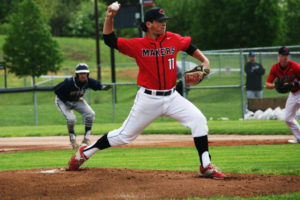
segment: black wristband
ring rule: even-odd
[[[186,51],[189,55],[193,56],[194,53],[197,49],[197,47],[191,43],[190,44],[187,50]]]

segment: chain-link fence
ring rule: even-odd
[[[244,118],[245,106],[247,102],[245,88],[245,79],[244,66],[247,60],[249,51],[255,51],[258,62],[262,64],[266,71],[263,77],[263,85],[269,73],[271,66],[278,61],[278,49],[281,47],[262,47],[260,48],[234,49],[205,51],[203,53],[209,58],[211,66],[211,74],[197,86],[186,87],[184,84],[182,73],[178,74],[177,90],[181,88],[182,95],[188,99],[199,108],[208,120],[225,120],[223,119],[236,120]],[[0,94],[0,119],[1,117],[0,126],[23,125],[44,125],[65,124],[65,119],[58,110],[55,105],[54,100],[55,95],[53,91],[41,91],[35,93],[31,92]],[[112,84],[112,90],[106,91],[88,91],[85,97],[96,113],[96,118],[95,123],[120,123],[124,121],[128,115],[133,104],[138,87],[135,81],[123,82],[125,81]],[[189,55],[183,53],[178,56],[177,66],[179,71],[183,72],[201,63]],[[40,85],[52,86],[63,80],[64,77],[54,77],[42,77],[45,79],[39,81]],[[300,63],[300,46],[289,46],[291,52],[290,59]],[[263,89],[263,97],[272,97],[287,96],[287,94],[279,94],[272,90]],[[77,114],[78,124],[82,123],[80,115]],[[120,67],[123,64],[116,62],[116,68]],[[156,120],[170,120],[164,117]],[[133,68],[137,71],[139,70],[135,65]]]
[[[194,103],[199,103],[199,106],[209,119],[235,119],[244,118],[247,101],[245,88],[246,76],[244,69],[245,64],[248,60],[249,51],[254,51],[256,55],[256,62],[260,63],[265,69],[265,73],[262,78],[263,79],[262,83],[265,84],[268,75],[273,64],[278,63],[278,51],[280,47],[266,47],[250,48],[236,49],[220,50],[202,51],[210,60],[211,73],[206,80],[205,80],[198,85],[182,89],[189,95],[183,94]],[[182,57],[182,69],[187,68],[201,63],[183,52]],[[300,63],[300,45],[296,46],[287,46],[291,51],[289,59]],[[263,97],[272,97],[285,96],[288,94],[279,94],[272,90],[267,90],[263,87]]]

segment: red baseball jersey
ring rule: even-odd
[[[160,35],[158,39],[156,40],[151,39],[146,36],[146,34],[144,38],[131,38],[133,39],[118,38],[117,42],[118,50],[122,53],[131,57],[135,58],[136,62],[139,67],[139,71],[137,79],[137,84],[144,87],[149,89],[160,90],[167,90],[175,87],[177,75],[176,71],[176,56],[179,51],[183,50],[183,51],[187,50],[191,42],[191,37],[183,37],[177,34],[169,32],[165,32],[167,33]]]
[[[300,80],[300,66],[298,63],[289,60],[288,63],[287,67],[286,67],[283,69],[280,67],[279,62],[273,65],[270,71],[270,73],[267,79],[267,82],[272,83],[276,77],[285,78],[283,79],[290,81],[288,82],[293,82],[296,78],[296,80]],[[294,87],[292,90],[293,93],[299,91],[300,89],[300,87]]]

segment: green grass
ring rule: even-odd
[[[216,146],[210,147],[210,152],[212,156],[212,162],[226,173],[246,173],[283,175],[287,174],[294,175],[300,175],[300,150],[299,145],[250,145],[246,146],[226,146],[228,147]],[[199,164],[197,153],[194,147],[162,147],[156,148],[145,147],[141,148],[112,148],[99,152],[89,159],[82,167],[124,168],[162,170],[172,170],[197,171]],[[70,150],[58,150],[56,151],[41,151],[10,153],[4,153],[0,154],[1,165],[0,170],[24,169],[37,168],[51,168],[66,167],[69,159],[73,155],[74,151]]]
[[[65,38],[61,37],[59,38],[55,38],[59,45],[60,49],[63,53],[65,59],[64,60],[64,66],[74,68],[74,66],[78,64],[78,62],[86,62],[90,66],[95,69],[96,67],[96,43],[95,39],[79,38]],[[99,45],[100,47],[100,53],[101,63],[107,67],[109,66],[110,62],[110,48],[105,45],[103,40],[101,40]],[[115,59],[122,63],[127,63],[134,62],[132,58],[129,57],[119,53],[118,53],[116,49],[115,54]]]
[[[243,198],[238,197],[232,198],[189,198],[186,200],[275,200],[273,199],[280,200],[295,200],[300,199],[300,192],[294,192],[296,193],[291,193],[280,195],[273,195],[261,197]]]
[[[253,135],[291,135],[290,131],[287,127],[283,121],[262,121],[253,120],[249,121],[208,121],[209,134],[230,134]],[[25,126],[6,126],[0,127],[0,137],[16,137],[39,136],[56,136],[67,135],[67,130],[64,119],[60,121],[65,123],[55,125]],[[145,129],[142,134],[191,134],[190,130],[179,123],[175,121],[167,122],[165,119],[159,118]],[[98,123],[93,125],[92,134],[95,135],[101,135],[106,133],[114,129],[121,127],[122,123]],[[76,133],[80,135],[84,133],[84,127],[81,122],[76,125],[75,128]]]

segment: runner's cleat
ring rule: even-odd
[[[76,150],[81,146],[77,144],[76,140],[71,140],[72,149],[75,150]]]
[[[82,142],[82,146],[83,144],[87,145],[90,145],[91,143],[90,139],[88,139],[84,138]]]

